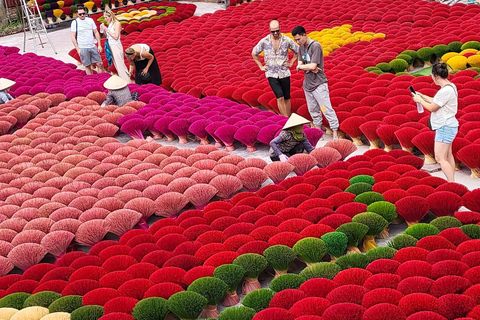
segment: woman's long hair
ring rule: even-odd
[[[104,14],[105,14],[112,18],[112,22],[111,23],[115,24],[116,22],[120,22],[119,21],[114,13],[109,9],[108,9],[106,10],[105,10]]]

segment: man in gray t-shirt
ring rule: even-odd
[[[324,70],[323,50],[321,46],[318,42],[308,38],[306,34],[306,30],[301,26],[297,26],[292,30],[292,35],[299,46],[297,71],[305,71],[305,76],[303,86],[307,102],[307,106],[315,127],[320,128],[322,123],[322,111],[325,116],[333,133],[333,139],[338,138],[338,132],[339,122],[335,112],[331,104],[329,96],[328,83]]]

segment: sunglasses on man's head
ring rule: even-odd
[[[280,31],[279,28],[278,30],[271,30],[272,35],[273,34],[277,34],[281,32]]]

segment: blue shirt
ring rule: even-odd
[[[9,101],[14,99],[10,94],[5,91],[1,90],[3,91],[0,91],[0,104],[3,104]]]

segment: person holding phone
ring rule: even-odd
[[[322,120],[322,111],[325,116],[333,133],[333,139],[338,139],[338,134],[339,122],[336,113],[331,104],[329,95],[328,80],[324,71],[324,63],[323,50],[320,43],[311,39],[307,36],[305,28],[301,26],[297,26],[292,30],[292,35],[299,46],[299,59],[297,67],[297,71],[303,71],[305,75],[303,84],[303,88],[306,96],[307,106],[315,127],[321,128]]]
[[[448,80],[448,70],[447,65],[443,62],[433,64],[431,76],[436,85],[440,86],[440,89],[433,98],[419,92],[413,93],[413,100],[421,105],[426,109],[431,112],[430,121],[431,125],[431,129],[435,131],[435,144],[434,146],[435,158],[449,182],[454,182],[455,164],[452,149],[452,143],[458,133],[459,121],[455,118],[458,108],[458,94],[456,86]]]

